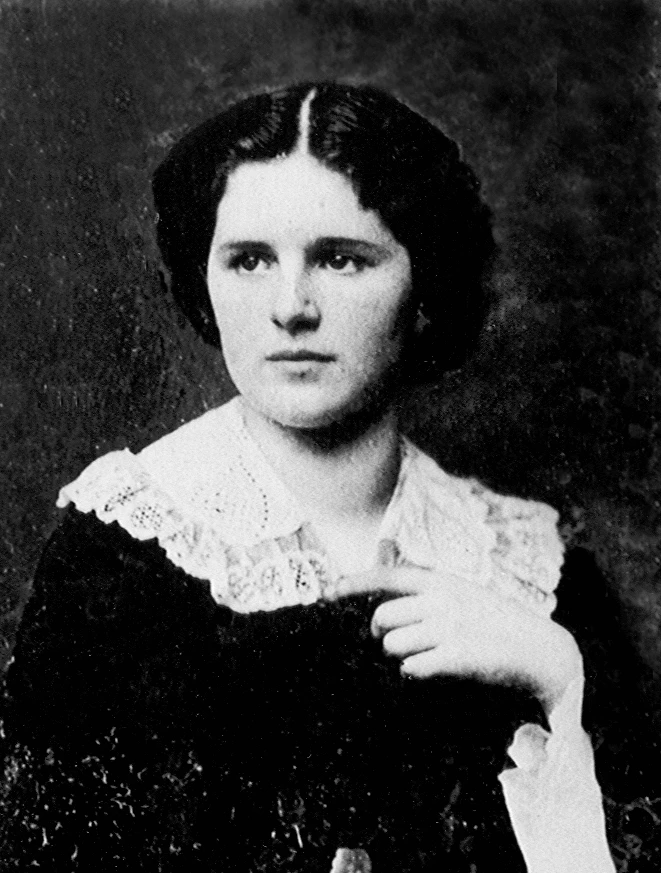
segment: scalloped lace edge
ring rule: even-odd
[[[76,480],[61,489],[56,505],[62,508],[72,503],[82,512],[94,512],[103,523],[116,522],[136,540],[156,539],[171,562],[190,575],[210,582],[214,599],[239,611],[270,610],[285,606],[311,603],[329,594],[333,586],[327,557],[319,546],[279,548],[276,542],[251,549],[237,549],[224,541],[210,523],[196,517],[192,510],[180,511],[168,493],[158,486],[129,449],[105,454],[90,464]],[[558,584],[563,558],[563,546],[557,531],[558,513],[547,504],[496,494],[475,480],[448,477],[455,489],[459,482],[462,503],[471,498],[478,504],[485,537],[486,569],[477,581],[523,603],[540,614],[550,615],[557,604],[553,591]],[[397,551],[406,559],[407,543],[396,542]]]

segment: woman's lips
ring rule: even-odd
[[[336,359],[334,356],[306,350],[299,350],[295,351],[285,351],[277,352],[266,357],[268,361],[279,362],[283,361],[288,362],[330,362]]]

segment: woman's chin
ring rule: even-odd
[[[341,425],[350,413],[342,409],[314,408],[275,408],[266,411],[266,417],[283,427],[301,430],[321,430],[336,425]]]
[[[358,401],[352,402],[309,397],[292,398],[288,397],[256,397],[248,395],[242,395],[245,403],[249,405],[253,411],[262,417],[283,427],[307,431],[322,430],[339,426],[358,415],[365,404]]]

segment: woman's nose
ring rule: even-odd
[[[283,270],[273,294],[272,319],[276,325],[290,333],[296,333],[308,330],[313,330],[318,326],[320,319],[320,311],[315,299],[313,282],[307,270],[302,268]]]

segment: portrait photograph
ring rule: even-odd
[[[661,4],[648,0],[0,0],[0,873],[33,869],[69,873],[650,873],[661,869],[661,316],[659,169],[661,165]]]

